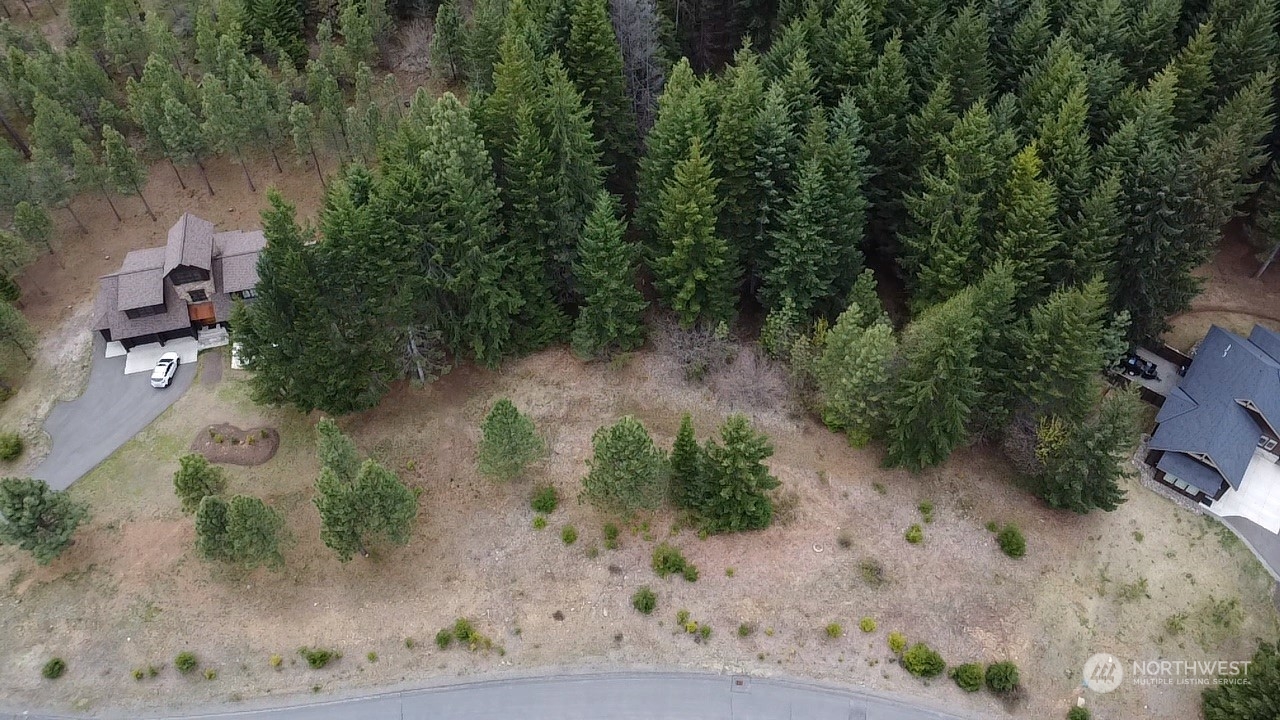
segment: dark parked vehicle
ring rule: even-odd
[[[1130,352],[1123,357],[1118,364],[1118,369],[1124,374],[1128,376],[1154,380],[1160,380],[1156,364],[1137,355],[1136,353]]]

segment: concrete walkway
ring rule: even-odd
[[[60,403],[53,408],[43,425],[51,440],[50,454],[30,473],[33,477],[45,480],[54,489],[64,489],[86,474],[154,420],[189,388],[196,374],[195,364],[181,364],[169,388],[153,389],[149,383],[149,374],[124,374],[125,357],[105,358],[102,338],[95,338],[93,361],[87,386],[83,394],[74,400]]]
[[[694,673],[625,672],[604,674],[519,677],[453,685],[448,685],[284,707],[230,710],[223,708],[211,713],[173,717],[213,720],[965,720],[961,716],[945,713],[915,701],[808,682]],[[11,716],[15,720],[49,720],[64,716],[25,714]],[[98,713],[94,717],[138,718],[138,714]]]

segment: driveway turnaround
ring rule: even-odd
[[[64,489],[86,474],[154,420],[189,388],[195,375],[195,364],[181,364],[170,386],[163,389],[151,388],[148,373],[124,374],[125,357],[104,358],[103,340],[95,338],[93,361],[87,386],[83,394],[74,400],[57,404],[46,419],[44,427],[51,440],[51,452],[32,473],[33,477],[45,480],[54,489]]]
[[[523,677],[435,687],[285,707],[233,711],[175,717],[209,720],[964,720],[961,716],[947,714],[904,699],[871,694],[814,683],[776,679],[694,673],[629,672],[625,673]],[[14,715],[13,719],[42,720],[56,716]],[[100,712],[95,717],[126,717]]]

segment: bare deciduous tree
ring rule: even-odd
[[[641,140],[645,137],[655,121],[657,101],[665,81],[666,63],[663,57],[659,34],[657,11],[654,0],[610,0],[610,11],[612,22],[619,44],[623,60],[626,88],[632,104]]]

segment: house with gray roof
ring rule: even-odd
[[[261,230],[217,232],[213,224],[187,212],[169,229],[165,246],[128,252],[118,272],[101,277],[94,309],[95,328],[107,342],[119,342],[126,350],[141,344],[166,342],[180,337],[195,337],[202,327],[227,326],[235,299],[252,299],[257,281],[257,260],[267,241]]]
[[[1181,493],[1209,506],[1229,489],[1239,490],[1251,463],[1264,462],[1276,463],[1280,423],[1280,334],[1256,324],[1247,339],[1213,325],[1197,350],[1180,384],[1167,395],[1157,417],[1146,460],[1155,470],[1155,479]]]

